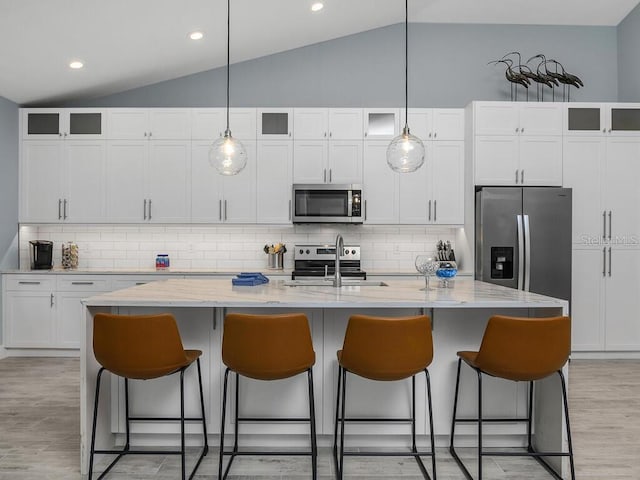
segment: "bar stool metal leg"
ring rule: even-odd
[[[335,412],[334,435],[333,454],[334,458],[334,462],[336,471],[336,475],[340,478],[340,472],[338,460],[338,432],[340,405],[341,386],[342,372],[342,367],[338,364],[338,379],[337,383],[336,406]]]
[[[431,387],[430,375],[426,368],[424,371],[426,375],[427,387],[428,400],[429,420],[430,436],[432,456],[432,465],[433,479],[436,480],[437,476],[436,471],[435,441],[435,436],[433,418]]]
[[[223,386],[222,412],[221,415],[221,423],[220,446],[219,461],[218,478],[221,479],[225,478],[229,470],[231,463],[233,460],[233,455],[231,458],[223,476],[224,439],[225,431],[225,423],[227,396],[228,379],[230,371],[228,367],[225,371]]]
[[[313,480],[317,480],[317,454],[316,431],[315,406],[314,401],[314,393],[312,369],[307,369],[309,397],[310,421],[311,448],[312,466],[312,476]]]

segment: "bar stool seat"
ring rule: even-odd
[[[338,366],[338,379],[333,451],[337,478],[342,480],[344,471],[344,456],[413,456],[426,480],[430,478],[420,456],[432,456],[432,477],[436,480],[435,441],[433,423],[430,379],[428,368],[433,359],[433,344],[430,320],[426,315],[407,317],[375,317],[364,315],[354,315],[349,318],[342,349],[337,352]],[[411,378],[412,392],[411,418],[365,418],[357,417],[347,418],[345,414],[347,373],[376,381],[396,381]],[[344,431],[346,422],[364,422],[401,422],[410,423],[412,444],[409,452],[385,451],[364,452],[344,450]],[[415,375],[425,372],[426,378],[431,448],[430,452],[418,451],[416,444],[416,429],[415,425],[416,399]],[[338,442],[338,430],[340,426],[340,442]]]
[[[226,479],[236,455],[310,455],[312,460],[312,471],[313,479],[317,479],[317,451],[314,397],[312,367],[316,364],[308,318],[303,314],[259,315],[230,313],[225,316],[222,346],[222,359],[226,367],[224,380],[218,479]],[[266,381],[286,379],[307,372],[309,407],[309,417],[301,418],[261,418],[239,416],[239,377],[243,376],[248,378]],[[310,427],[311,451],[302,453],[298,451],[241,451],[238,446],[239,422],[289,422],[309,421]],[[228,379],[230,371],[235,373],[235,392],[234,445],[232,451],[225,451],[224,446],[225,425]],[[223,473],[223,459],[225,455],[231,457]]]
[[[561,370],[569,358],[571,339],[571,322],[569,317],[535,318],[524,318],[500,316],[493,316],[489,320],[483,336],[479,351],[461,351],[457,353],[458,361],[450,441],[450,452],[462,470],[466,478],[472,480],[471,474],[454,449],[455,427],[457,423],[478,423],[478,480],[482,479],[482,456],[532,456],[557,480],[563,479],[543,457],[569,457],[571,478],[575,480],[575,474],[565,378]],[[568,444],[568,451],[544,452],[537,451],[533,446],[532,429],[534,382],[548,377],[557,373],[561,382],[563,403]],[[526,418],[499,418],[483,419],[482,408],[482,374],[518,382],[524,381],[529,383],[528,413]],[[523,452],[484,450],[482,446],[482,434],[483,422],[527,422],[527,449]],[[460,377],[462,361],[476,372],[478,380],[478,418],[457,418],[457,406],[460,390]]]
[[[201,350],[184,350],[175,319],[171,314],[147,315],[119,315],[99,313],[94,316],[93,345],[94,355],[101,367],[97,374],[88,479],[92,479],[94,458],[95,454],[116,454],[117,456],[97,479],[102,479],[125,454],[181,454],[181,478],[186,480],[185,422],[190,421],[202,422],[204,442],[204,447],[189,477],[191,479],[195,474],[203,458],[208,453],[208,444],[200,361]],[[101,379],[105,370],[124,378],[125,394],[125,444],[122,449],[95,450],[95,438]],[[129,380],[150,380],[170,375],[180,373],[180,416],[167,418],[147,417],[130,417],[129,412]],[[130,450],[130,424],[132,420],[151,422],[179,421],[181,426],[181,450]],[[197,366],[201,412],[201,417],[195,418],[185,417],[184,406],[184,371],[195,362]]]

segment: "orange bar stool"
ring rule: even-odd
[[[333,452],[338,480],[343,478],[344,456],[411,456],[415,458],[422,473],[426,480],[430,478],[420,456],[432,456],[432,477],[436,480],[436,465],[430,378],[428,368],[433,358],[433,345],[430,319],[426,316],[400,317],[394,318],[354,315],[349,318],[342,349],[337,352],[338,364],[338,381]],[[367,418],[357,417],[347,418],[345,414],[347,373],[378,381],[395,381],[411,378],[412,388],[411,418]],[[386,451],[368,452],[344,451],[344,431],[346,422],[377,422],[406,422],[411,424],[411,437],[412,443],[410,452],[396,452]],[[431,451],[427,452],[418,451],[416,444],[415,412],[416,408],[415,375],[421,372],[425,372],[427,385]],[[340,425],[340,441],[338,445],[338,429]]]
[[[563,480],[543,457],[569,457],[571,474],[571,478],[575,480],[575,475],[565,379],[562,370],[570,355],[571,323],[569,317],[537,318],[517,318],[501,316],[492,316],[489,321],[485,330],[479,351],[458,351],[458,364],[450,442],[450,452],[468,479],[472,479],[471,474],[457,454],[454,447],[455,427],[457,423],[478,423],[478,480],[482,479],[482,456],[532,456],[556,479]],[[534,382],[556,374],[560,377],[568,443],[568,452],[541,452],[534,449],[532,442],[532,419]],[[526,418],[500,418],[482,419],[482,374],[518,382],[523,381],[529,382],[528,414]],[[526,422],[528,442],[526,452],[484,451],[482,445],[482,430],[484,422]],[[478,418],[457,418],[457,411],[461,365],[463,361],[476,372],[478,380]]]
[[[302,314],[257,315],[230,313],[225,316],[222,346],[222,359],[227,368],[225,369],[221,425],[219,466],[218,479],[226,479],[235,456],[244,455],[311,455],[313,479],[317,479],[317,454],[315,413],[312,368],[315,363],[315,357],[309,325],[307,317]],[[269,381],[289,378],[306,372],[308,383],[309,417],[301,418],[278,418],[242,417],[239,413],[239,376],[243,376],[253,379]],[[273,422],[275,421],[290,422],[308,421],[310,424],[311,452],[289,451],[240,451],[238,447],[239,422]],[[224,435],[229,372],[235,372],[235,388],[234,446],[231,451],[224,451]],[[223,474],[223,459],[225,455],[231,457]]]
[[[99,313],[94,316],[93,346],[95,358],[101,366],[97,375],[88,479],[92,479],[94,454],[116,454],[117,456],[98,478],[102,479],[125,454],[175,454],[181,456],[181,479],[186,480],[185,421],[195,421],[202,422],[204,447],[188,479],[193,478],[203,458],[208,453],[208,445],[200,362],[201,350],[184,350],[175,319],[171,314],[147,315],[119,315]],[[126,441],[122,450],[95,450],[95,437],[100,387],[102,375],[105,370],[124,378],[126,423]],[[147,417],[130,417],[129,412],[129,380],[148,380],[175,374],[180,373],[180,416],[167,418]],[[172,451],[160,450],[131,450],[130,445],[130,423],[132,421],[179,421],[181,429],[181,449]],[[197,363],[200,401],[202,416],[197,418],[185,418],[184,395],[184,371],[195,362]]]

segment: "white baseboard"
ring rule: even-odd
[[[4,349],[5,357],[80,357],[80,349],[57,349],[35,348],[4,348],[0,347],[0,358],[2,358],[2,352]]]
[[[640,359],[640,352],[636,351],[622,351],[600,352],[594,352],[572,352],[570,358],[577,360],[625,360]]]

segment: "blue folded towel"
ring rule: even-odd
[[[270,280],[261,273],[257,272],[242,272],[232,279],[232,284],[234,285],[249,286],[253,286],[268,283]]]

